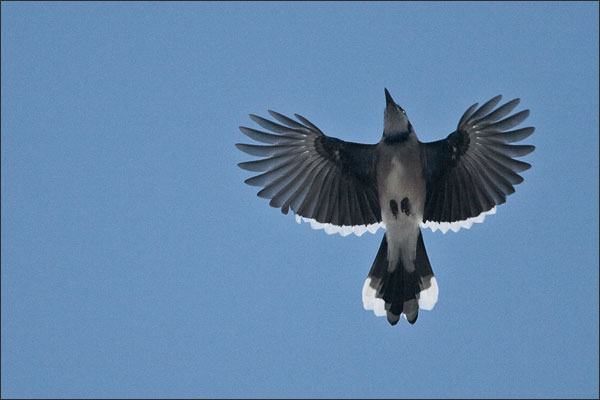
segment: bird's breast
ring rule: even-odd
[[[425,198],[425,182],[422,174],[420,159],[417,152],[417,157],[413,154],[393,155],[386,157],[382,157],[378,170],[378,187],[382,217],[386,225],[393,220],[403,219],[416,220],[420,223],[423,213],[423,209]]]
[[[380,164],[378,168],[378,189],[382,219],[385,224],[388,243],[388,259],[390,263],[389,268],[394,268],[396,259],[403,258],[403,263],[408,270],[412,272],[412,263],[416,254],[416,245],[423,213],[425,194],[425,183],[422,175],[420,158],[415,157],[411,154],[399,154],[380,158]]]

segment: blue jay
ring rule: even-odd
[[[237,164],[243,169],[261,173],[246,180],[246,184],[262,187],[257,196],[271,200],[269,204],[287,214],[290,209],[295,213],[297,222],[308,222],[313,228],[346,235],[353,233],[359,236],[368,231],[374,234],[380,226],[386,229],[382,242],[363,287],[363,307],[379,316],[386,316],[390,324],[395,325],[402,315],[412,324],[416,323],[419,308],[431,311],[437,301],[439,289],[424,246],[421,226],[445,232],[470,227],[495,211],[524,179],[518,174],[532,166],[515,158],[527,155],[536,148],[531,145],[513,145],[534,133],[534,126],[511,130],[528,118],[529,110],[524,110],[509,116],[520,100],[514,99],[496,108],[501,99],[500,94],[479,107],[477,103],[468,108],[458,122],[457,129],[444,139],[427,143],[419,141],[404,109],[395,103],[389,92],[385,89],[386,104],[384,113],[383,136],[377,144],[362,144],[343,141],[326,135],[310,121],[298,114],[295,120],[273,111],[268,112],[276,122],[251,114],[250,118],[267,131],[240,126],[241,132],[254,140],[268,145],[235,144],[242,152],[262,158]]]

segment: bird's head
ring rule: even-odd
[[[414,130],[406,114],[405,110],[395,103],[387,89],[385,89],[386,103],[384,114],[384,128],[383,133],[384,139],[388,142],[401,142],[409,138],[410,134],[414,134]]]

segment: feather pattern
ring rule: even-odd
[[[510,144],[527,138],[535,131],[532,126],[509,131],[523,122],[529,115],[529,110],[525,110],[509,115],[519,103],[520,99],[514,99],[496,108],[501,99],[499,94],[475,110],[475,105],[466,110],[460,120],[456,131],[452,133],[445,139],[428,143],[421,143],[421,159],[426,182],[426,197],[422,226],[445,232],[471,226],[475,222],[482,222],[486,215],[495,213],[496,206],[506,202],[506,197],[515,191],[514,186],[524,181],[519,173],[531,168],[529,163],[514,159],[531,153],[536,148],[531,145]]]
[[[395,104],[386,88],[386,110],[384,114],[384,135],[377,145],[369,145],[347,142],[325,135],[318,127],[301,115],[295,114],[296,120],[269,109],[272,120],[251,114],[250,118],[262,129],[240,127],[240,131],[256,143],[235,145],[238,149],[259,159],[238,163],[239,168],[255,173],[244,182],[259,187],[258,196],[269,200],[269,204],[285,214],[292,210],[298,223],[306,222],[314,229],[323,229],[327,234],[340,233],[343,237],[352,233],[360,236],[367,232],[375,233],[379,228],[388,228],[363,288],[363,306],[379,316],[387,316],[388,322],[394,326],[403,315],[412,325],[417,320],[419,308],[431,310],[437,302],[439,291],[424,245],[419,226],[444,233],[470,227],[475,223],[481,223],[487,215],[495,214],[497,209],[524,179],[518,174],[530,168],[530,164],[516,159],[532,152],[536,147],[517,143],[527,138],[535,131],[533,127],[516,128],[529,116],[529,110],[512,113],[521,101],[517,98],[499,106],[502,95],[496,96],[481,105],[473,104],[462,115],[455,131],[442,140],[428,143],[419,142],[403,109]]]
[[[361,236],[366,231],[375,232],[381,225],[381,214],[378,197],[375,169],[376,158],[375,145],[366,145],[349,142],[326,136],[318,127],[300,115],[296,115],[297,121],[274,111],[268,112],[277,122],[255,115],[249,115],[252,120],[266,131],[240,126],[240,131],[249,138],[264,144],[236,144],[237,148],[246,153],[263,159],[244,162],[238,164],[242,169],[261,173],[245,180],[248,185],[263,187],[258,193],[259,197],[270,199],[270,205],[280,209],[285,214],[290,209],[297,215],[297,221],[309,222],[313,228],[324,229],[328,233],[338,232],[343,235],[354,233]]]

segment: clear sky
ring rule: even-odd
[[[1,3],[1,237],[1,397],[598,397],[598,281],[598,125],[598,3],[203,3]],[[386,88],[406,111],[421,141],[438,140],[452,131],[467,107],[502,93],[506,101],[519,96],[532,113],[525,125],[535,125],[536,133],[525,141],[538,149],[524,159],[533,165],[508,201],[483,223],[457,233],[424,232],[424,241],[441,291],[435,309],[421,312],[414,327],[402,320],[395,328],[362,307],[361,290],[384,231],[357,237],[328,236],[267,205],[243,180],[252,175],[235,164],[252,158],[235,149],[235,142],[248,142],[237,126],[254,126],[247,114],[265,115],[267,109],[305,115],[330,136],[366,144],[380,141]]]

